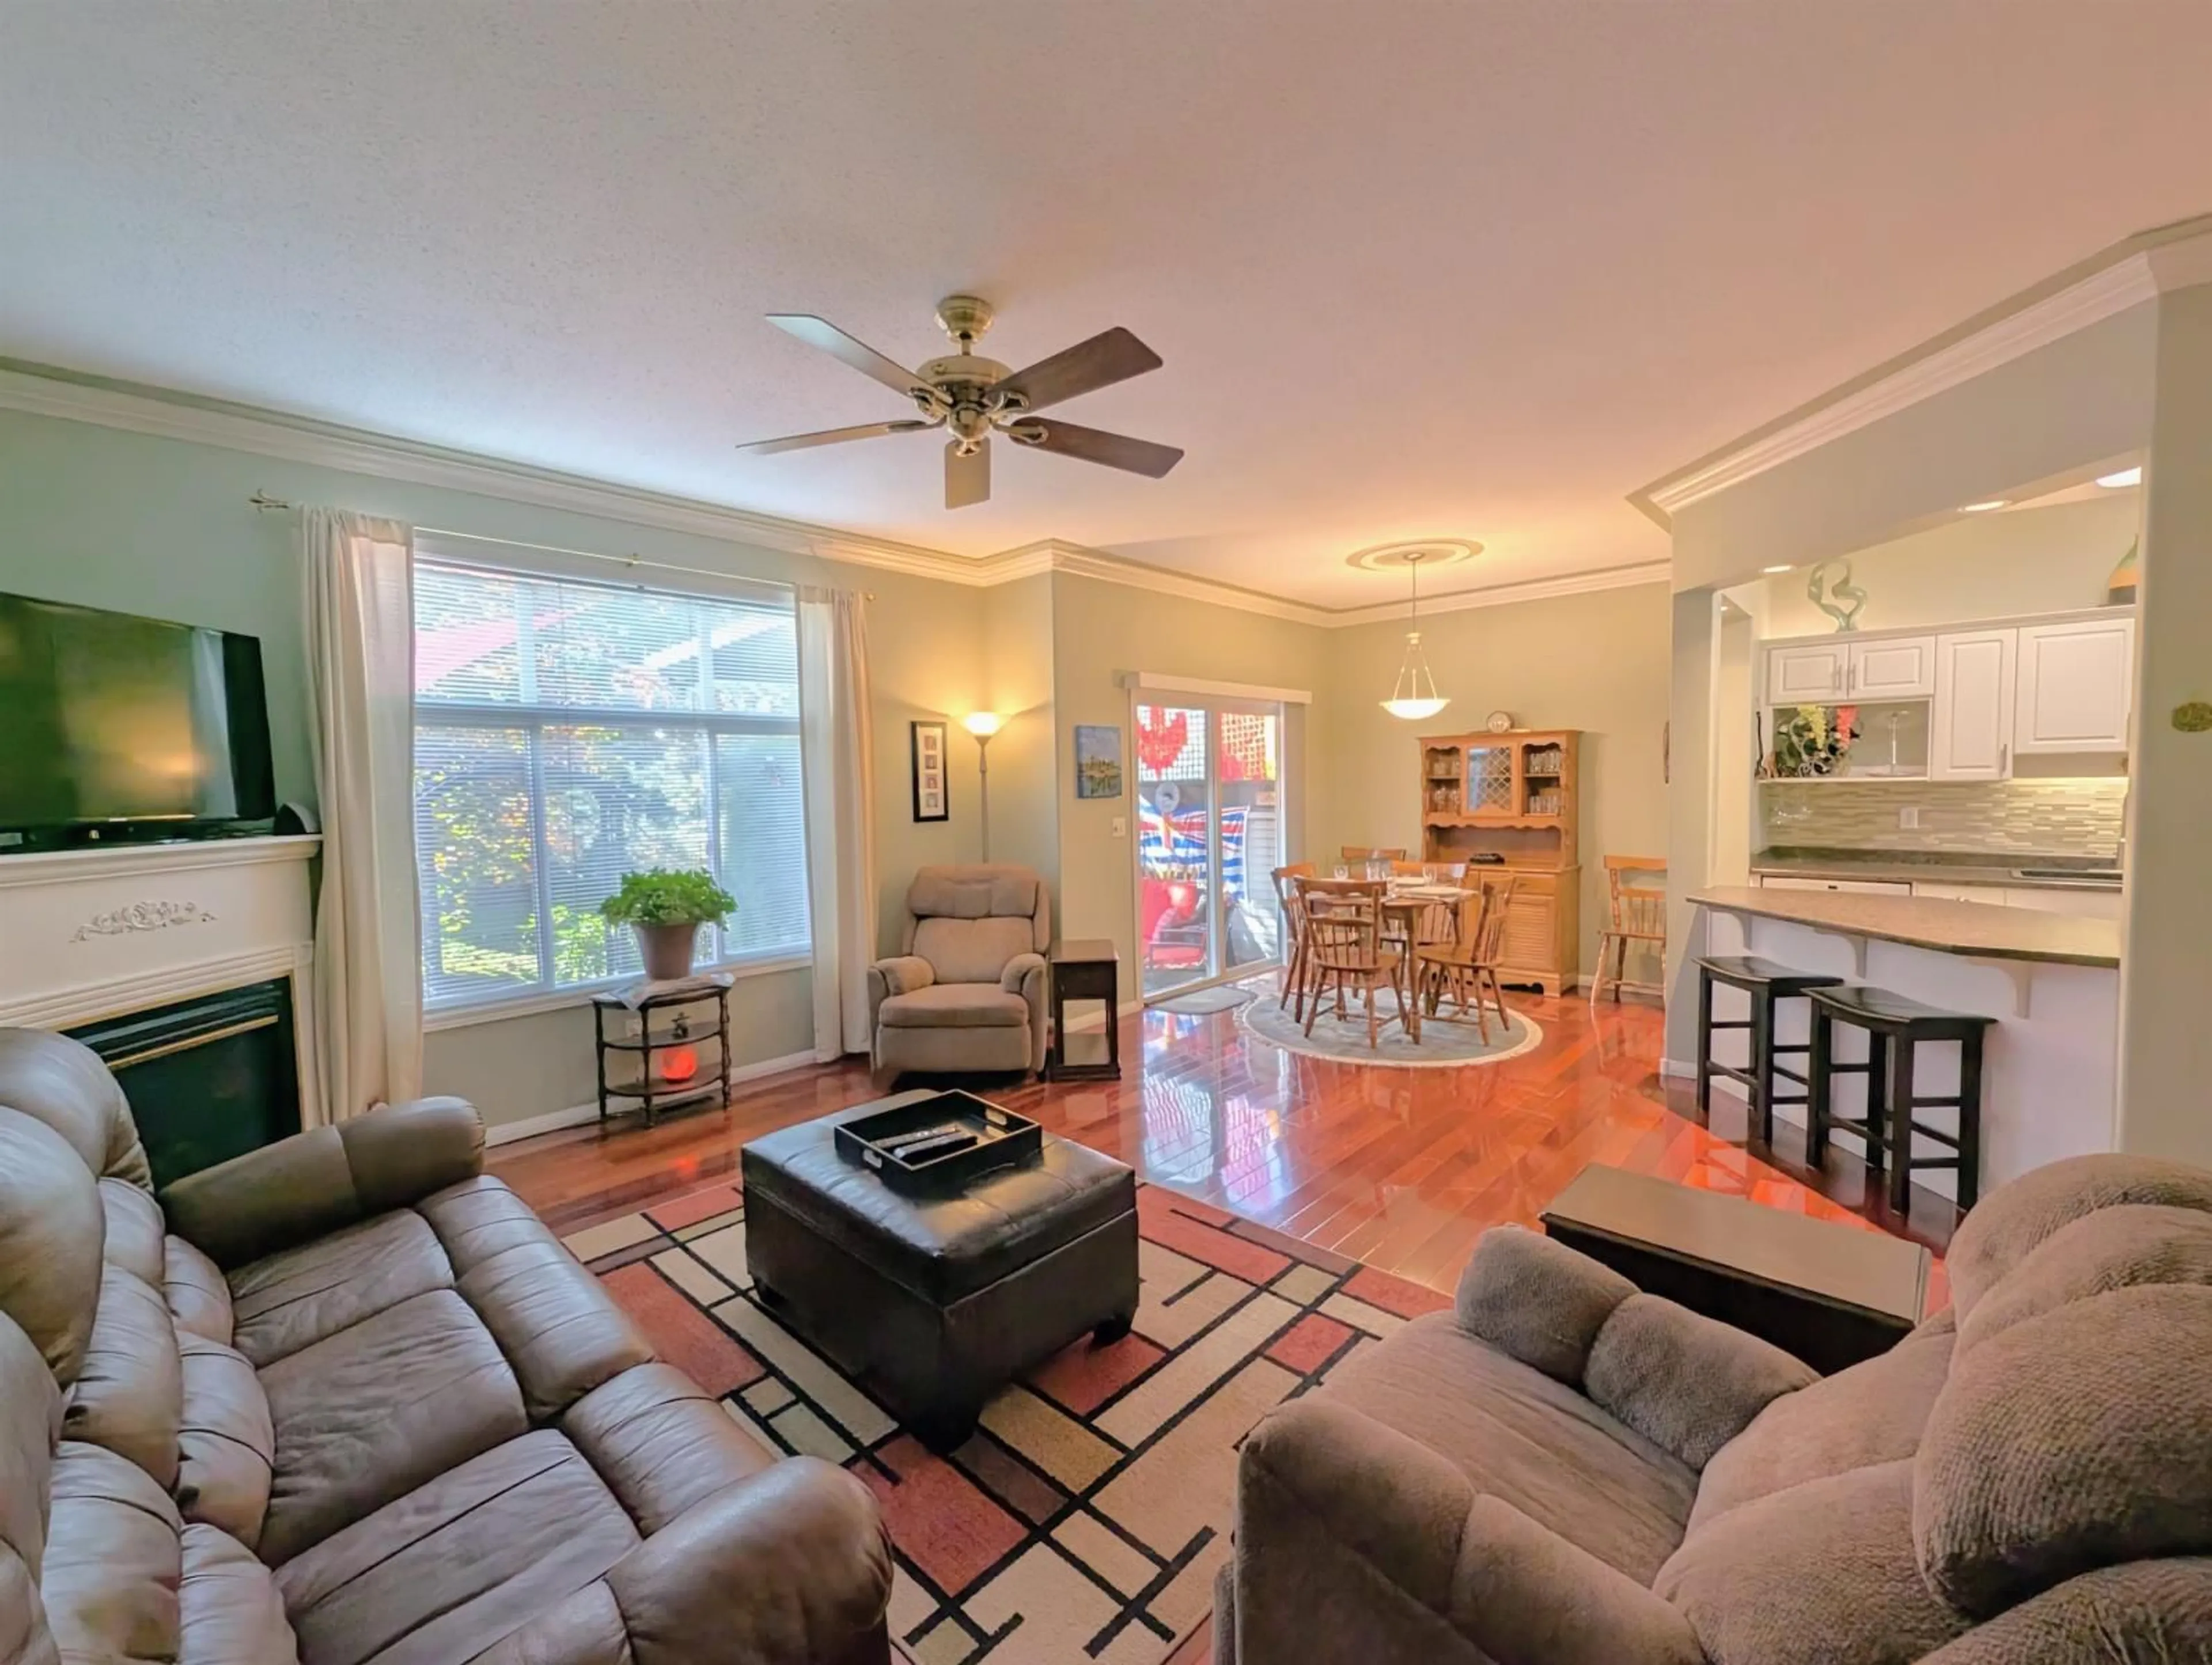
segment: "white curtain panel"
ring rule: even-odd
[[[872,722],[864,595],[850,591],[802,586],[797,611],[801,691],[801,726],[812,944],[815,1053],[823,1061],[871,1047],[866,978],[876,953],[877,912]]]
[[[422,1054],[420,915],[413,825],[413,650],[411,532],[406,525],[313,507],[303,513],[307,640],[314,763],[322,826],[321,877],[315,939],[314,1006],[322,1119],[336,1121],[420,1096]]]

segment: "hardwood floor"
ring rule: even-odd
[[[1780,1151],[1744,1146],[1741,1104],[1717,1097],[1713,1127],[1700,1122],[1687,1086],[1658,1080],[1661,1015],[1656,1007],[1522,996],[1514,1001],[1546,1030],[1539,1048],[1500,1064],[1471,1068],[1401,1069],[1339,1063],[1283,1052],[1246,1036],[1231,1012],[1189,1017],[1154,1011],[1125,1018],[1120,1082],[1048,1084],[986,1077],[967,1083],[1063,1134],[1129,1162],[1143,1176],[1406,1277],[1449,1290],[1481,1230],[1504,1221],[1528,1222],[1588,1162],[1608,1163],[1820,1217],[1863,1219],[1942,1249],[1953,1223],[1948,1201],[1917,1191],[1907,1230],[1854,1160],[1832,1153],[1824,1173],[1803,1168],[1798,1133],[1782,1127]],[[634,1121],[550,1134],[494,1151],[491,1165],[562,1232],[631,1211],[645,1200],[734,1173],[740,1145],[761,1133],[875,1097],[864,1066],[850,1062],[787,1073],[742,1088],[726,1110],[691,1112],[647,1130]]]

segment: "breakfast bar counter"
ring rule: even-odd
[[[1899,896],[1743,887],[1714,887],[1691,896],[1693,906],[1813,927],[1844,935],[1987,959],[2117,968],[2120,961],[2121,928],[2118,922],[1987,903]]]
[[[1712,886],[1689,896],[1698,913],[1689,954],[1753,955],[1799,971],[1828,974],[1946,1010],[1988,1017],[1982,1115],[1982,1190],[2058,1158],[2117,1148],[2118,985],[2124,930],[2118,922],[1990,903],[1867,893]],[[1782,1041],[1802,1042],[1808,1024],[1802,1000],[1784,1001],[1777,1031]],[[1924,1089],[1931,1095],[1951,1091],[1949,1047],[1932,1048],[1937,1073]],[[1838,1108],[1856,1117],[1863,1103],[1861,1077],[1838,1080]],[[1839,1056],[1863,1059],[1864,1036],[1839,1028]],[[1676,998],[1695,1000],[1697,969],[1686,960]],[[1779,1106],[1778,1115],[1802,1127],[1802,1106]],[[1948,1174],[1915,1180],[1949,1194]],[[1839,1133],[1838,1146],[1857,1155],[1856,1140]]]

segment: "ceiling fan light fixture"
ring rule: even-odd
[[[1421,645],[1421,635],[1418,628],[1418,569],[1424,555],[1418,550],[1407,552],[1403,557],[1411,581],[1411,599],[1406,647],[1390,697],[1379,702],[1384,710],[1401,720],[1419,721],[1437,716],[1450,702],[1441,695]]]

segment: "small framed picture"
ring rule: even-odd
[[[910,722],[910,751],[912,772],[912,818],[916,823],[948,821],[950,817],[947,768],[948,724],[942,720],[916,720]]]
[[[1079,799],[1118,799],[1123,793],[1122,736],[1119,726],[1075,725],[1074,738],[1076,794]]]

